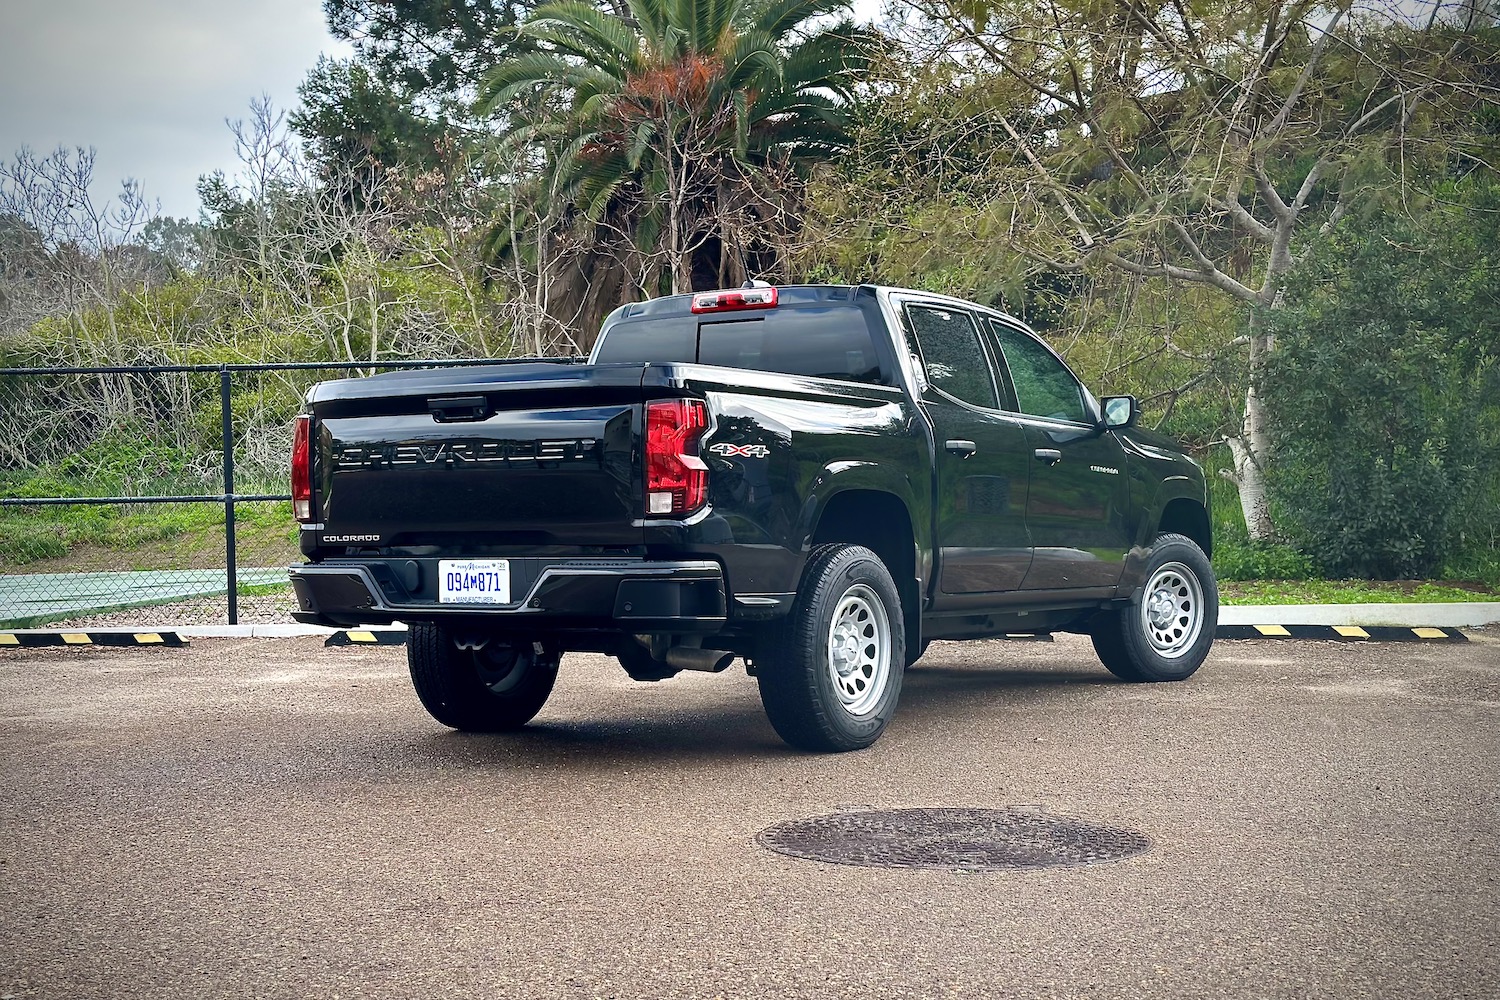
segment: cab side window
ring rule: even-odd
[[[906,309],[909,325],[916,341],[915,347],[923,361],[929,383],[946,394],[973,405],[997,409],[997,397],[992,373],[973,321],[967,312],[932,306],[910,305]]]
[[[1089,422],[1081,385],[1067,368],[1044,346],[1032,337],[1008,325],[992,321],[989,325],[1002,351],[1018,401],[1020,413],[1082,423]]]

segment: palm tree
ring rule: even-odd
[[[525,196],[550,199],[596,269],[603,255],[630,272],[630,280],[614,282],[621,296],[693,290],[695,274],[700,283],[736,284],[769,262],[765,233],[791,224],[787,182],[847,146],[845,103],[869,66],[874,37],[847,20],[849,0],[623,0],[618,14],[575,0],[562,0],[540,6],[521,28],[538,50],[502,62],[488,75],[480,108],[506,118],[506,142],[537,154],[535,183]],[[502,223],[490,247],[498,258],[519,250],[517,232]]]

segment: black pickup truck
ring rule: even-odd
[[[335,626],[407,622],[409,668],[419,699],[440,723],[484,732],[524,726],[548,698],[564,651],[612,653],[633,679],[656,682],[684,670],[719,671],[743,657],[776,732],[797,748],[855,750],[875,742],[895,710],[905,669],[935,640],[1068,631],[1088,634],[1107,669],[1129,681],[1183,680],[1201,665],[1214,638],[1218,608],[1203,471],[1168,440],[1137,426],[1138,402],[1128,395],[1096,401],[1053,351],[1016,319],[974,304],[930,293],[882,287],[809,285],[700,292],[622,306],[608,317],[588,361],[533,361],[407,372],[323,383],[311,389],[298,422],[291,473],[304,563],[290,568],[300,621]]]

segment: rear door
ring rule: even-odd
[[[1026,520],[1030,452],[1022,421],[1001,409],[1001,392],[972,313],[943,303],[905,301],[903,319],[927,376],[922,398],[936,435],[936,526],[939,552],[937,609],[972,606],[980,596],[1015,590],[1022,585],[1032,558]]]
[[[984,333],[993,353],[1001,360],[1001,376],[1009,380],[1018,422],[1023,425],[1030,464],[1030,486],[1026,508],[1027,527],[1034,547],[1034,557],[1021,587],[1027,590],[1053,590],[1115,586],[1119,581],[1131,542],[1127,512],[1128,491],[1124,451],[1112,434],[1098,431],[1091,398],[1064,363],[1039,339],[1018,325],[990,317]]]

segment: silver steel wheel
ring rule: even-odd
[[[1194,644],[1202,630],[1205,610],[1202,585],[1194,572],[1182,562],[1169,562],[1158,568],[1148,581],[1140,607],[1141,621],[1145,634],[1158,654],[1169,659],[1181,656]]]
[[[827,658],[829,674],[842,707],[851,716],[862,716],[873,710],[883,695],[890,678],[892,633],[889,618],[882,602],[871,588],[862,583],[849,588],[839,600],[832,617],[827,644]]]

